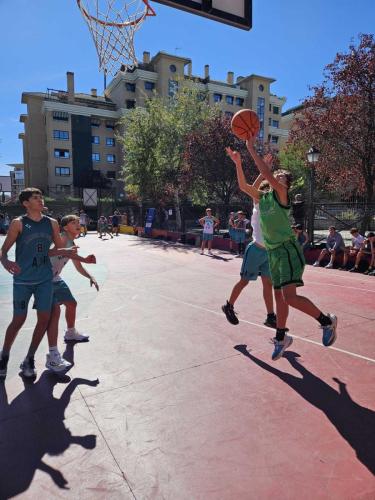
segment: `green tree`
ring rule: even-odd
[[[123,136],[119,138],[123,145],[124,155],[123,175],[127,191],[140,200],[150,200],[158,205],[168,202],[173,202],[175,207],[177,227],[181,228],[180,204],[187,198],[192,181],[192,171],[184,161],[185,142],[189,134],[203,126],[205,120],[219,112],[217,109],[209,106],[205,97],[196,89],[184,86],[172,97],[166,99],[155,95],[146,102],[145,108],[137,108],[123,119],[124,132]]]
[[[306,156],[308,148],[304,143],[289,143],[279,152],[279,163],[280,167],[288,170],[292,173],[293,181],[291,192],[302,192],[306,191],[306,187],[308,184],[309,168],[306,161]]]

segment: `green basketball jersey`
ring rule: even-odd
[[[260,224],[266,248],[270,250],[278,247],[288,240],[296,239],[289,220],[290,204],[286,206],[282,205],[278,199],[276,191],[272,190],[272,191],[262,194],[261,195],[259,203],[260,219]]]

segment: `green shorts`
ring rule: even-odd
[[[268,250],[269,263],[270,267],[272,283],[274,289],[280,289],[288,285],[293,284],[297,286],[303,286],[304,284],[302,279],[305,263],[304,255],[300,246],[296,241],[290,240],[284,243],[280,246],[274,249]]]

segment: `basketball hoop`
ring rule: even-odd
[[[146,17],[155,15],[155,12],[149,4],[149,0],[77,0],[77,4],[87,24],[93,39],[99,59],[99,69],[106,73],[116,74],[122,64],[127,69],[133,69],[137,64],[137,60],[134,47],[134,33],[139,29]]]

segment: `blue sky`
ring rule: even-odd
[[[253,0],[253,30],[247,32],[189,14],[152,2],[158,17],[148,18],[136,36],[136,50],[140,59],[144,50],[150,51],[153,56],[160,50],[188,57],[193,60],[193,74],[203,75],[204,65],[209,63],[211,78],[225,80],[227,71],[234,71],[235,76],[254,73],[272,77],[278,81],[271,87],[274,94],[287,97],[286,109],[297,104],[309,94],[308,86],[321,82],[323,67],[331,62],[338,51],[346,51],[351,40],[357,40],[358,33],[370,33],[374,32],[375,8],[374,0],[270,0]],[[44,91],[48,88],[66,89],[66,71],[74,71],[76,91],[89,92],[92,87],[103,90],[103,76],[98,71],[96,52],[88,31],[74,0],[0,0],[0,175],[8,171],[4,164],[22,162],[22,147],[18,135],[23,129],[18,116],[25,111],[25,106],[20,103],[22,91]]]

